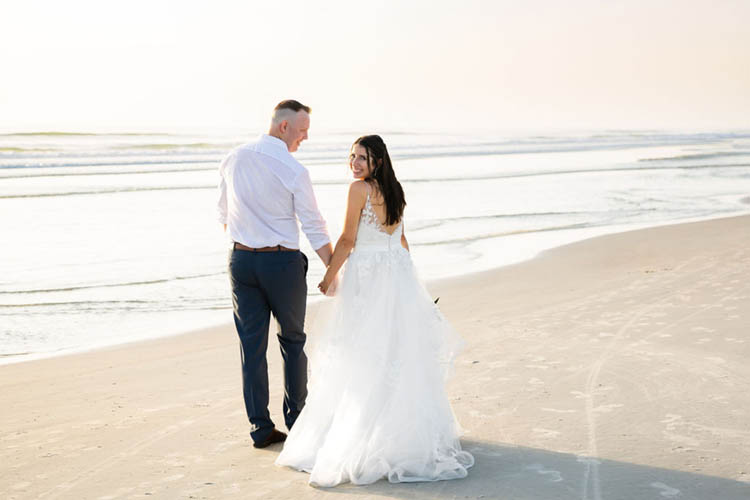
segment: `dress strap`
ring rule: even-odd
[[[371,199],[371,187],[368,185],[366,185],[367,189],[367,194],[364,209],[365,212],[374,214],[374,212],[372,208]]]
[[[375,213],[371,203],[370,188],[371,187],[367,186],[367,194],[366,201],[364,206],[360,217],[368,223],[374,225],[378,230],[382,230],[380,223]]]

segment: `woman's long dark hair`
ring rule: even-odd
[[[372,169],[370,176],[365,180],[370,183],[376,183],[378,189],[382,195],[384,200],[386,211],[385,225],[392,225],[401,220],[406,203],[402,187],[397,179],[385,144],[379,135],[366,135],[358,138],[353,145],[359,144],[367,150],[367,163]]]

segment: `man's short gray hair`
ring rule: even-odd
[[[274,108],[274,112],[272,116],[272,121],[274,124],[278,124],[285,120],[288,120],[298,112],[302,110],[309,114],[311,112],[311,108],[295,100],[283,100]]]

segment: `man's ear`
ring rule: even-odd
[[[286,120],[284,120],[280,123],[279,128],[279,129],[281,133],[285,133],[286,130],[288,126],[288,121]]]

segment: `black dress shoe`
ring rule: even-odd
[[[285,441],[288,435],[274,428],[266,439],[260,442],[253,443],[253,448],[265,448],[275,443]]]

